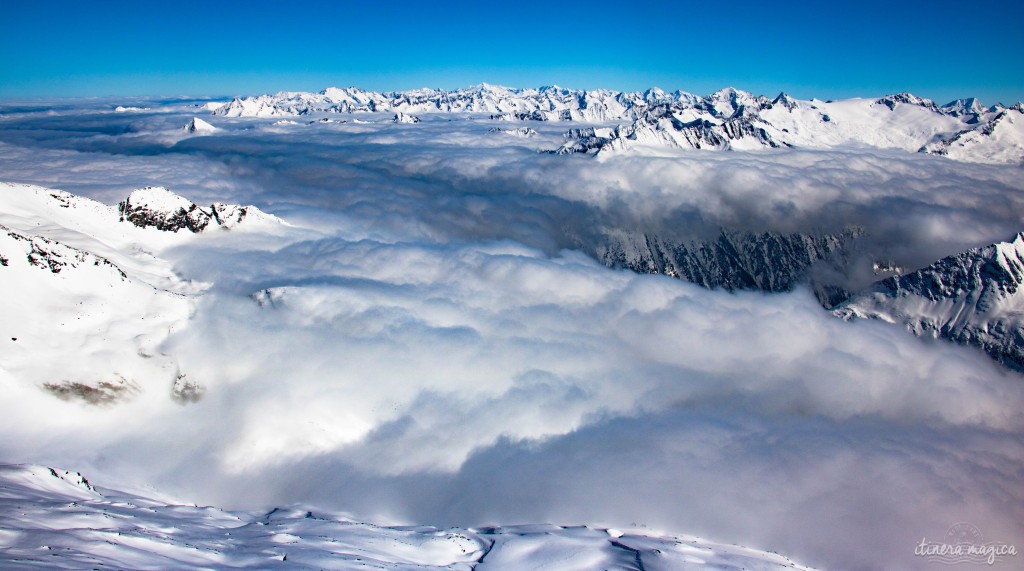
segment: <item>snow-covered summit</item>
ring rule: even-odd
[[[248,225],[281,221],[275,217],[265,213],[254,206],[245,206],[214,203],[206,207],[202,207],[183,197],[163,187],[147,187],[133,192],[117,206],[121,221],[126,221],[140,227],[153,227],[163,231],[177,232],[182,229],[196,233],[215,227],[226,229],[238,227],[244,223]]]
[[[914,105],[938,112],[938,108],[932,100],[916,96],[908,92],[901,92],[901,93],[889,95],[878,99],[875,103],[885,106],[894,111],[898,104]]]
[[[956,116],[980,116],[988,111],[977,98],[957,99],[942,106],[941,110],[945,113]]]
[[[994,112],[961,114],[960,117],[968,117],[965,128],[951,134],[945,134],[936,140],[922,147],[923,152],[947,156],[954,159],[973,162],[994,163],[1024,163],[1024,113],[1017,109],[1011,108]]]
[[[394,123],[409,124],[414,124],[420,122],[420,118],[401,112],[397,112],[392,120]]]
[[[219,130],[209,123],[198,117],[193,117],[193,119],[182,128],[182,131],[190,134],[201,135],[211,134]]]

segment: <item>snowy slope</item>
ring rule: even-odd
[[[974,162],[1005,163],[1019,162],[1024,155],[1024,116],[1018,109],[1009,109],[987,114],[978,114],[979,126],[961,130],[951,136],[925,146],[926,152],[948,156],[954,159]]]
[[[5,383],[38,385],[61,398],[103,404],[130,397],[152,384],[170,393],[179,373],[173,360],[159,353],[159,345],[170,333],[184,325],[192,310],[191,295],[201,291],[203,286],[182,281],[155,252],[174,243],[155,233],[119,223],[116,211],[108,206],[58,191],[29,186],[0,184],[0,307],[5,317],[0,323],[0,338],[6,349],[0,353],[0,377]]]
[[[147,569],[192,568],[389,569],[513,570],[546,568],[563,570],[628,570],[743,569],[756,570],[806,569],[779,555],[697,539],[633,534],[582,526],[564,527],[550,525],[440,529],[426,526],[386,527],[351,521],[346,515],[296,506],[260,512],[231,512],[215,508],[179,504],[97,486],[79,473],[36,465],[0,465],[0,559],[5,569],[43,568],[48,569],[116,568]]]
[[[5,317],[0,322],[0,382],[38,386],[62,398],[96,404],[111,403],[153,387],[160,392],[188,399],[195,392],[172,357],[160,353],[160,344],[174,331],[186,326],[198,294],[207,286],[181,279],[159,253],[189,240],[192,232],[176,232],[183,227],[195,231],[211,228],[273,228],[281,221],[252,207],[214,204],[205,210],[163,188],[141,189],[132,193],[119,209],[61,191],[26,185],[0,183],[0,309]]]
[[[855,297],[837,308],[835,314],[845,319],[868,318],[903,324],[916,335],[948,339],[961,344],[979,347],[1002,364],[1024,371],[1024,287],[1024,234],[1018,234],[1013,240],[970,250],[941,260],[925,268],[878,282],[871,290]]]

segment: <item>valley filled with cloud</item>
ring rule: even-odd
[[[1009,240],[1024,229],[1024,168],[861,144],[757,150],[701,150],[664,147],[559,155],[569,121],[528,121],[536,135],[524,137],[491,130],[499,121],[480,113],[421,113],[417,124],[396,122],[393,112],[226,118],[191,100],[94,100],[0,109],[0,230],[56,241],[107,259],[126,274],[90,278],[121,287],[111,294],[76,290],[73,265],[41,282],[4,281],[4,313],[23,316],[2,325],[0,455],[5,461],[58,465],[226,509],[256,510],[295,503],[321,505],[379,523],[470,527],[548,522],[683,533],[785,554],[801,564],[826,568],[914,568],[921,537],[940,537],[955,522],[972,521],[991,539],[1011,543],[1024,537],[1024,378],[977,348],[910,333],[897,322],[837,319],[816,295],[814,279],[853,295],[881,279],[877,264],[914,270],[969,249]],[[815,262],[781,292],[702,286],[663,272],[640,272],[602,257],[620,236],[655,237],[670,244],[711,244],[724,233],[856,237],[835,259]],[[198,205],[253,205],[270,217],[231,227],[219,218],[201,233],[136,228],[116,209],[134,190],[162,186]],[[98,401],[77,397],[116,377],[126,384]],[[97,306],[91,328],[71,329],[64,322]],[[216,130],[200,133],[181,129],[199,116]],[[64,209],[53,195],[25,184],[72,193]]]

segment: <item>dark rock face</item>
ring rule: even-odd
[[[53,240],[37,236],[26,235],[1,225],[0,232],[17,241],[28,245],[28,251],[26,257],[28,264],[50,272],[54,274],[58,274],[67,269],[90,265],[108,268],[116,273],[123,280],[127,279],[126,274],[117,266],[107,259]],[[9,266],[10,258],[0,255],[0,266]]]
[[[228,228],[244,220],[249,213],[249,207],[215,203],[205,208],[163,189],[149,188],[134,192],[118,205],[120,220],[129,222],[139,227],[153,227],[159,230],[173,232],[183,230],[198,233],[213,227]]]
[[[791,290],[800,283],[810,283],[822,303],[829,307],[846,298],[846,292],[834,285],[811,283],[811,269],[819,263],[839,268],[845,267],[848,248],[861,232],[852,229],[842,233],[821,235],[735,232],[724,231],[714,240],[702,242],[669,241],[651,234],[611,233],[594,252],[599,261],[610,267],[628,269],[641,273],[668,275],[709,288],[719,288],[727,290],[756,290],[770,292],[782,292]]]
[[[969,297],[975,300],[978,308],[983,311],[990,310],[997,299],[1016,293],[1024,278],[1024,266],[1019,259],[999,255],[997,244],[983,248],[977,248],[938,261],[930,266],[914,272],[882,280],[876,284],[874,291],[894,296],[902,293],[916,295],[931,301]]]
[[[887,106],[891,110],[895,110],[896,104],[900,103],[912,105],[917,105],[931,110],[936,112],[940,112],[938,107],[930,100],[918,97],[906,92],[890,95],[876,100],[875,103]]]
[[[115,376],[114,380],[107,380],[101,381],[94,386],[78,382],[66,381],[58,383],[44,383],[43,388],[55,396],[63,400],[79,400],[91,405],[110,405],[129,398],[140,392],[138,385],[120,376]]]
[[[139,227],[154,227],[163,231],[177,232],[182,229],[186,229],[194,233],[202,232],[209,225],[213,215],[193,203],[189,208],[178,208],[169,212],[150,209],[144,206],[137,206],[133,205],[130,197],[118,204],[119,213],[121,221],[127,221]]]
[[[1024,236],[1019,235],[1012,241],[970,250],[945,258],[917,271],[879,281],[869,290],[857,295],[836,309],[835,314],[845,319],[860,318],[874,318],[903,323],[915,335],[946,339],[956,343],[980,348],[998,362],[1015,370],[1024,371],[1024,289]]]
[[[743,138],[752,138],[763,146],[771,148],[781,148],[782,146],[771,138],[765,129],[754,125],[751,121],[741,118],[728,120],[720,125],[715,125],[705,121],[695,121],[691,123],[682,125],[681,131],[694,148],[700,149],[705,147],[720,148],[727,148],[731,141]]]

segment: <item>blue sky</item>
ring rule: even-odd
[[[1,0],[5,23],[0,39],[0,97],[139,95],[233,95],[354,85],[375,90],[433,87],[454,88],[484,82],[526,87],[554,84],[581,88],[644,89],[651,86],[703,94],[730,85],[770,96],[784,90],[798,97],[836,98],[874,95],[906,90],[944,102],[956,97],[976,96],[988,103],[1024,100],[1024,67],[1019,62],[1024,50],[1024,7],[1017,3],[909,2],[659,2],[331,2],[316,0],[297,2],[154,2],[16,2]]]

